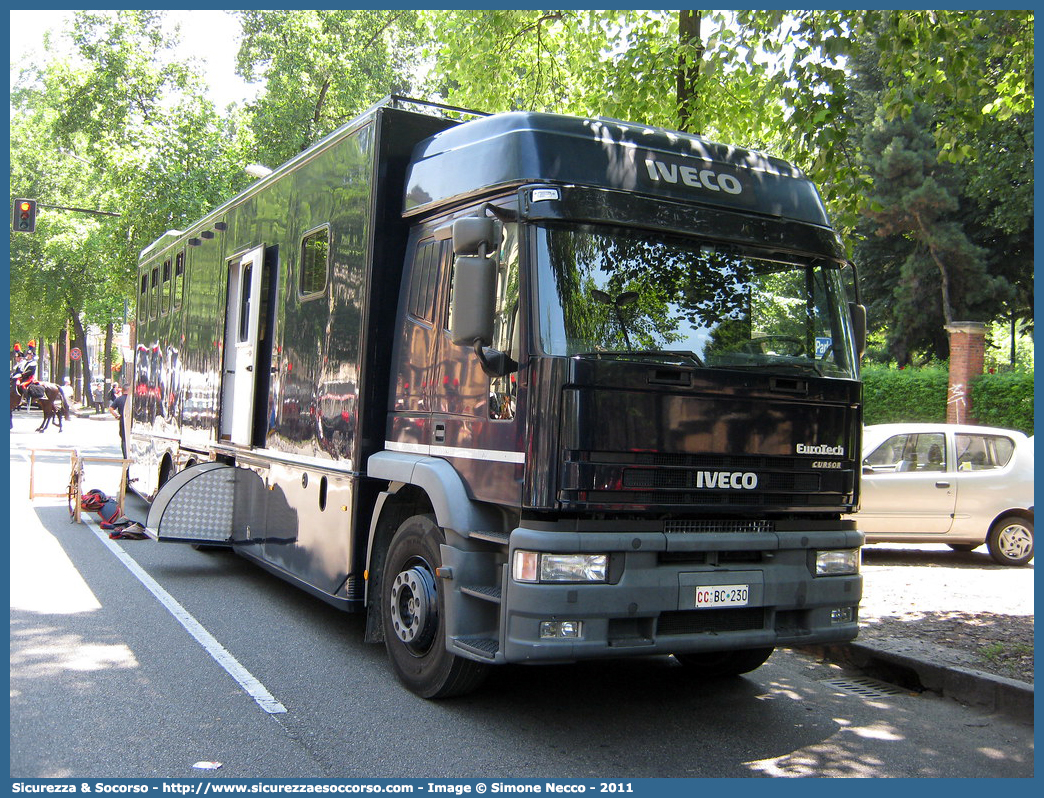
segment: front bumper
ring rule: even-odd
[[[862,575],[815,576],[815,551],[858,548],[864,539],[855,529],[743,533],[583,532],[518,528],[511,533],[509,563],[516,550],[566,553],[607,552],[611,558],[609,584],[532,584],[513,581],[508,567],[503,570],[495,661],[512,663],[559,662],[649,654],[689,653],[847,641],[856,637]],[[695,609],[695,587],[743,585],[750,587],[745,606]],[[548,621],[578,621],[582,631],[578,638],[541,638],[541,624]],[[833,612],[848,609],[839,620]]]

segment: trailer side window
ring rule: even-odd
[[[162,269],[162,280],[161,299],[159,308],[161,315],[165,315],[170,311],[171,291],[171,285],[172,275],[171,262],[169,259],[164,262]]]
[[[139,322],[143,322],[147,319],[148,309],[148,288],[149,282],[148,273],[146,272],[141,274],[140,279],[137,316]]]
[[[185,252],[182,251],[177,254],[175,264],[174,272],[173,295],[173,309],[176,310],[180,308],[182,303],[182,299],[184,278]]]
[[[421,244],[418,248],[411,280],[409,299],[409,312],[414,318],[428,322],[432,322],[434,318],[435,302],[435,296],[438,272],[438,244],[433,239]]]
[[[329,246],[329,228],[324,227],[311,233],[304,238],[302,244],[300,279],[299,288],[302,296],[307,297],[320,294],[325,290],[328,276]]]
[[[154,267],[151,272],[151,295],[149,305],[149,318],[154,320],[157,316],[159,293],[159,267]]]

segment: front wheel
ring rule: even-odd
[[[739,675],[755,670],[763,664],[774,651],[773,647],[729,651],[704,653],[674,654],[675,658],[684,666],[702,678],[713,678]]]
[[[441,566],[440,544],[444,541],[444,534],[431,515],[412,516],[403,522],[393,536],[386,558],[380,585],[381,615],[386,649],[397,677],[409,690],[424,698],[442,698],[467,693],[477,688],[487,674],[489,666],[451,654],[445,643],[445,603],[436,569]]]
[[[1028,563],[1034,556],[1033,533],[1033,521],[1017,516],[1006,516],[997,521],[991,529],[987,538],[987,547],[992,558],[999,564],[1016,566]]]

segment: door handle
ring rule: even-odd
[[[436,423],[434,429],[434,441],[437,443],[441,443],[445,442],[446,432],[445,424],[441,423]]]
[[[951,487],[950,482],[944,481],[937,481],[935,484],[936,487],[942,489],[947,489]]]

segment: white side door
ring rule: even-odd
[[[856,518],[858,528],[866,534],[886,534],[896,539],[906,535],[943,535],[949,531],[953,522],[957,492],[957,484],[950,444],[943,433],[898,434],[887,440],[863,461],[873,469],[873,474],[864,470],[861,480],[860,510]]]
[[[221,418],[221,438],[236,444],[249,445],[251,441],[256,377],[256,357],[259,329],[259,317],[263,254],[263,247],[259,247],[229,262],[228,296],[227,300]]]

